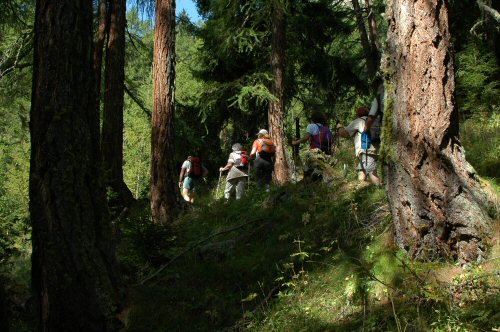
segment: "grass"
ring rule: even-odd
[[[498,287],[500,287],[499,259],[471,266],[467,272],[448,262],[420,263],[412,262],[394,245],[391,221],[384,190],[354,182],[355,175],[352,171],[346,180],[339,177],[333,186],[299,183],[273,189],[269,194],[250,188],[243,199],[226,203],[222,200],[214,200],[212,193],[207,192],[199,198],[198,206],[178,220],[171,232],[177,237],[168,244],[162,261],[151,264],[142,270],[141,279],[180,253],[214,234],[248,223],[240,228],[211,238],[175,260],[148,282],[131,288],[129,303],[124,320],[128,331],[398,331],[489,331],[500,326]],[[499,242],[493,245],[491,256],[498,256]]]

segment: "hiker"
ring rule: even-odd
[[[179,176],[179,187],[182,191],[181,193],[184,200],[189,203],[193,204],[195,199],[195,188],[200,177],[205,177],[208,175],[208,171],[201,162],[201,158],[196,156],[188,156],[186,160],[183,162]]]
[[[229,156],[226,166],[220,168],[219,171],[222,172],[229,170],[226,180],[226,184],[224,192],[224,197],[227,201],[229,199],[231,192],[234,186],[236,189],[236,199],[239,199],[243,196],[246,182],[248,178],[248,167],[249,159],[246,151],[242,150],[242,146],[239,142],[232,145],[232,151]]]
[[[356,109],[357,118],[346,127],[343,126],[339,123],[337,127],[339,137],[348,138],[354,136],[354,142],[356,154],[360,161],[357,168],[358,172],[358,180],[362,182],[365,181],[368,174],[372,183],[376,185],[380,185],[380,180],[377,174],[377,167],[376,163],[377,155],[377,150],[375,146],[369,142],[368,136],[365,128],[368,117],[369,110],[364,107]]]
[[[383,82],[384,81],[378,80],[377,93],[375,98],[373,99],[366,123],[365,127],[365,131],[370,132],[372,144],[373,143],[377,144],[380,143],[381,132],[384,110],[384,100],[385,92]]]
[[[252,149],[250,154],[250,158],[255,158],[254,165],[256,183],[259,188],[265,188],[266,192],[270,191],[270,185],[272,177],[272,173],[274,168],[275,150],[274,142],[272,141],[268,132],[266,129],[261,129],[257,135],[257,139],[253,141]]]
[[[325,116],[323,113],[315,111],[311,115],[310,119],[310,123],[307,127],[305,136],[297,140],[292,141],[292,145],[297,145],[305,142],[309,140],[310,144],[310,149],[319,149],[328,155],[331,154],[332,140],[333,142],[332,135],[330,129],[326,123],[327,121]]]

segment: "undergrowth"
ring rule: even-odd
[[[350,181],[356,175],[350,174],[347,180],[340,178],[331,186],[302,182],[272,189],[269,194],[252,187],[241,200],[225,202],[206,192],[195,208],[185,214],[165,234],[164,251],[154,249],[152,255],[160,259],[141,266],[136,285],[129,290],[130,297],[124,320],[128,331],[426,331],[482,331],[500,327],[498,287],[500,283],[498,258],[464,269],[444,262],[430,263],[413,263],[394,245],[390,215],[384,190]],[[155,271],[155,275],[142,284],[146,277]],[[134,264],[128,261],[132,271]],[[135,261],[148,261],[142,258]]]

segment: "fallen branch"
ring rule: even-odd
[[[155,277],[160,273],[167,267],[179,258],[185,254],[190,251],[211,239],[217,236],[232,232],[236,230],[240,229],[248,225],[256,222],[261,220],[260,217],[259,219],[255,219],[239,225],[223,231],[211,234],[211,235],[199,241],[174,257],[172,259],[162,266],[152,274],[142,280],[139,284],[142,285]]]
[[[480,8],[485,12],[489,14],[499,23],[500,23],[500,14],[498,11],[487,5],[481,0],[477,0],[477,3]]]
[[[145,112],[149,119],[151,119],[152,116],[151,111],[148,110],[143,104],[130,90],[126,85],[124,85],[124,89],[125,91],[134,102]]]

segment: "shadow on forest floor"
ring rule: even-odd
[[[250,189],[242,200],[226,202],[207,199],[174,225],[176,237],[156,267],[202,240],[214,234],[239,226],[236,230],[215,236],[185,254],[143,285],[132,287],[130,291],[130,305],[124,318],[128,331],[216,331],[239,330],[270,331],[309,331],[396,330],[419,331],[424,327],[454,324],[446,292],[435,281],[419,280],[421,274],[436,269],[431,264],[415,265],[393,246],[389,214],[384,191],[370,186],[362,186],[342,182],[333,186],[297,184],[276,188],[269,194]],[[489,291],[475,297],[492,304],[499,304],[498,296],[492,296]],[[491,312],[476,309],[488,319],[495,315]],[[426,291],[425,287],[436,287],[436,292]]]

